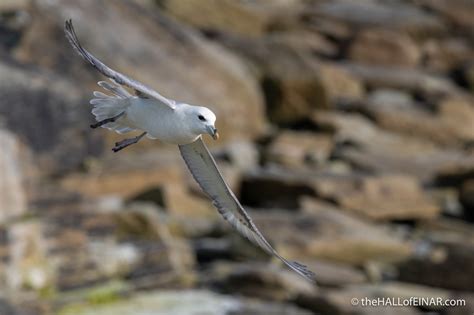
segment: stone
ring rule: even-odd
[[[434,75],[418,69],[413,69],[397,68],[379,65],[359,64],[348,62],[344,62],[340,65],[355,77],[362,81],[368,86],[372,88],[385,88],[396,89],[420,93],[425,96],[434,98],[446,95],[454,95],[462,93],[459,88],[455,86],[452,81],[444,77],[438,75]]]
[[[230,0],[218,1],[214,0],[196,1],[192,0],[185,3],[181,1],[171,0],[164,3],[163,7],[166,12],[180,20],[195,27],[209,31],[216,30],[229,32],[243,35],[256,37],[264,34],[271,25],[273,20],[278,13],[283,10],[288,10],[289,5],[283,1],[270,3],[263,1],[258,1],[251,3],[243,1],[234,1]]]
[[[457,28],[463,31],[472,36],[474,34],[473,31],[474,24],[471,18],[474,13],[474,5],[469,1],[461,0],[449,1],[445,0],[441,0],[431,1],[424,0],[420,3],[428,8],[441,15],[451,23]]]
[[[436,72],[447,72],[455,70],[460,67],[464,68],[466,64],[474,57],[474,53],[468,43],[461,37],[454,38],[448,37],[449,38],[437,39],[430,39],[423,43],[421,49],[425,59],[426,59],[426,68],[431,69]]]
[[[5,0],[0,3],[0,12],[5,13],[11,12],[13,11],[24,10],[28,8],[29,2],[26,0]]]
[[[363,178],[352,180],[343,177],[332,180],[316,181],[315,186],[318,196],[331,200],[343,208],[354,212],[358,214],[374,220],[413,220],[432,219],[436,217],[440,214],[440,207],[432,200],[425,195],[416,179],[406,175],[386,175],[382,176],[363,177]]]
[[[463,183],[459,193],[459,200],[463,207],[465,217],[471,221],[474,221],[474,179],[470,179],[472,180],[467,180]]]
[[[466,143],[474,143],[474,99],[448,98],[438,104],[438,110],[442,126],[443,126],[447,133],[452,133],[458,137],[462,141]]]
[[[69,80],[45,70],[36,70],[13,63],[7,63],[3,60],[0,64],[0,97],[6,101],[0,104],[0,115],[4,123],[4,127],[15,132],[25,145],[29,147],[35,155],[35,160],[41,172],[47,174],[58,174],[78,167],[87,157],[96,155],[101,151],[97,148],[101,142],[101,134],[85,132],[89,128],[87,122],[89,115],[87,106],[82,106],[86,101],[80,89]]]
[[[313,271],[316,275],[317,282],[318,286],[323,287],[343,287],[343,286],[359,284],[367,282],[367,275],[362,271],[352,266],[340,263],[338,263],[331,261],[315,260],[313,261],[308,261],[307,264],[308,268]]]
[[[300,294],[304,293],[309,294],[315,290],[314,286],[298,275],[286,269],[286,267],[278,268],[264,264],[255,263],[247,264],[243,263],[239,264],[233,264],[226,266],[220,266],[220,269],[226,267],[224,272],[221,270],[220,278],[215,283],[225,292],[234,294],[237,292],[241,295],[267,300],[278,301],[290,301]]]
[[[413,137],[398,134],[380,129],[368,119],[358,114],[343,114],[335,112],[329,112],[317,111],[312,117],[315,127],[334,131],[334,137],[339,145],[333,154],[338,158],[350,162],[352,166],[360,170],[383,174],[403,174],[413,176],[424,181],[447,181],[448,177],[467,176],[474,160],[472,156],[457,150],[440,148],[432,143]]]
[[[306,264],[311,265],[311,259],[319,259],[347,265],[362,266],[372,261],[387,263],[403,261],[413,254],[413,244],[407,241],[397,232],[382,224],[375,225],[343,210],[313,198],[307,200],[303,197],[302,206],[303,212],[297,212],[279,209],[261,209],[249,211],[256,225],[273,245],[282,256],[291,258]]]
[[[255,144],[251,142],[242,140],[240,141],[235,141],[227,145],[223,150],[222,154],[228,159],[231,165],[235,166],[238,170],[243,172],[251,170],[258,166],[260,158],[259,151]],[[218,151],[215,155],[213,151],[214,157],[220,153]]]
[[[5,286],[11,290],[20,291],[30,289],[38,291],[54,285],[54,272],[51,264],[48,258],[48,249],[46,240],[43,234],[43,225],[38,222],[31,221],[31,222],[18,223],[12,226],[8,229],[9,245],[9,260],[3,274]]]
[[[18,138],[13,134],[6,130],[0,129],[0,146],[2,149],[2,153],[0,156],[0,223],[4,223],[10,220],[20,217],[26,213],[29,197],[29,190],[33,180],[32,176],[33,171],[33,167],[30,154],[25,146],[21,144]]]
[[[298,198],[304,195],[314,195],[315,191],[311,181],[312,174],[304,170],[297,172],[277,168],[275,169],[260,169],[244,174],[241,185],[240,198],[242,204],[255,207],[272,208],[297,208],[299,204]]]
[[[381,27],[391,29],[416,35],[438,34],[444,32],[445,26],[440,18],[421,9],[421,8],[404,3],[398,2],[382,2],[384,3],[370,1],[356,2],[340,0],[336,1],[318,3],[313,10],[315,15],[333,19],[337,21],[341,21],[353,27],[357,27],[361,28],[368,27]]]
[[[401,281],[414,283],[443,288],[454,290],[469,291],[474,291],[473,284],[471,280],[474,276],[473,264],[474,254],[474,246],[471,244],[466,244],[462,243],[444,244],[438,244],[438,251],[443,251],[443,255],[429,255],[433,252],[429,250],[428,255],[418,255],[406,261],[400,263],[398,267],[399,273],[398,279]],[[458,272],[462,269],[462,273]]]
[[[57,33],[63,39],[64,16],[71,16],[71,11],[78,17],[75,21],[76,31],[84,46],[107,64],[131,77],[154,87],[163,95],[187,103],[205,105],[212,109],[219,118],[217,123],[222,139],[251,138],[258,136],[263,132],[265,122],[263,104],[257,82],[240,60],[233,55],[202,37],[192,29],[181,25],[158,10],[148,10],[129,3],[115,2],[107,4],[107,14],[102,10],[104,3],[88,0],[79,4],[75,1],[62,1],[56,5],[51,5],[49,1],[40,1],[35,5],[32,24],[25,33],[15,52],[15,57],[23,62],[34,62],[38,65],[50,69],[80,85],[82,98],[90,97],[92,88],[99,89],[95,83],[98,78],[104,79],[91,67],[87,66],[68,44],[66,40],[58,41]],[[91,107],[76,105],[87,112]],[[84,129],[89,125],[83,119]],[[46,52],[40,51],[43,47],[48,47]],[[156,69],[160,69],[160,75],[156,75]]]
[[[78,192],[85,196],[95,198],[107,195],[112,195],[119,196],[124,199],[132,199],[157,187],[163,189],[166,185],[180,183],[183,178],[182,173],[184,169],[177,152],[161,150],[152,151],[148,150],[147,152],[110,155],[99,162],[91,164],[87,172],[76,172],[64,177],[60,182],[62,187],[70,191]],[[157,199],[154,199],[155,202],[159,203]]]
[[[174,315],[179,314],[196,315],[200,314],[219,315],[244,315],[248,314],[263,315],[271,313],[277,315],[310,315],[311,313],[295,306],[286,304],[267,302],[229,296],[216,293],[203,289],[181,290],[183,291],[171,290],[152,291],[133,295],[126,299],[112,303],[106,303],[95,305],[92,303],[80,304],[75,307],[65,307],[59,312],[66,315],[107,315],[112,314],[123,315],[131,313],[139,315],[152,314]]]
[[[370,96],[366,104],[361,105],[361,109],[369,114],[377,123],[377,124],[385,129],[410,136],[414,136],[425,139],[430,142],[434,142],[445,147],[461,148],[473,141],[473,128],[469,127],[474,124],[473,114],[474,108],[469,99],[457,98],[447,98],[439,102],[437,110],[433,112],[423,108],[423,104],[420,104],[409,98],[404,94],[396,96],[391,92],[382,90],[377,92]]]
[[[271,37],[267,37],[262,40],[249,39],[226,34],[222,36],[218,36],[216,40],[227,48],[237,53],[247,61],[259,79],[264,93],[268,118],[273,122],[280,124],[288,124],[302,120],[315,108],[327,108],[331,106],[329,95],[318,63],[313,57],[310,51],[297,49],[286,42],[276,41]]]
[[[408,36],[402,33],[388,30],[376,30],[368,29],[357,34],[349,49],[348,58],[354,62],[390,66],[414,67],[419,63],[421,56],[420,50],[414,41]]]
[[[393,315],[398,314],[415,315],[420,313],[415,307],[407,306],[398,306],[394,307],[379,305],[369,305],[373,300],[375,304],[380,300],[387,297],[381,289],[376,285],[372,286],[368,285],[356,285],[346,287],[342,289],[329,289],[321,290],[311,295],[303,295],[299,296],[295,303],[300,306],[317,313],[326,314],[378,314]]]
[[[266,151],[265,156],[266,162],[277,163],[289,168],[301,168],[315,166],[325,163],[328,159],[333,148],[332,137],[326,134],[320,134],[308,132],[292,131],[284,131],[277,135],[277,137],[271,142]]]
[[[266,36],[266,41],[275,45],[291,47],[298,51],[329,57],[336,57],[338,50],[336,45],[318,32],[304,28],[299,28],[295,27],[294,29],[279,31],[274,31]]]
[[[320,75],[322,80],[330,101],[336,104],[338,103],[353,102],[363,99],[365,92],[363,84],[358,78],[342,67],[341,67],[335,63],[322,63],[319,65]]]

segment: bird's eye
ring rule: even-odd
[[[201,115],[198,115],[199,120],[204,121],[206,121],[205,117]]]

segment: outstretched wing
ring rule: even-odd
[[[65,21],[65,31],[66,37],[75,50],[88,62],[101,73],[119,84],[127,86],[137,91],[137,95],[141,95],[145,97],[154,98],[173,109],[176,107],[176,102],[165,97],[149,87],[116,71],[110,68],[82,47],[78,39],[72,24],[71,20]]]
[[[297,262],[291,262],[279,255],[263,236],[222,177],[212,156],[200,137],[195,142],[188,144],[179,146],[180,152],[193,176],[203,190],[211,199],[214,205],[222,216],[240,233],[252,242],[260,247],[268,253],[275,256],[281,260],[289,267],[308,280],[315,283],[315,275],[303,265]]]

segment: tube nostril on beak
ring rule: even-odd
[[[213,136],[212,136],[214,140],[216,140],[220,137],[219,136],[218,132],[216,128],[214,128]]]

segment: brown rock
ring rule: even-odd
[[[322,63],[319,67],[321,77],[329,98],[333,103],[359,100],[363,98],[365,93],[363,85],[360,80],[342,67],[339,66],[335,63]]]
[[[182,181],[182,176],[183,166],[178,158],[177,152],[167,152],[163,150],[154,151],[150,151],[134,154],[130,153],[126,155],[118,154],[109,156],[98,164],[92,164],[88,173],[74,173],[66,177],[61,181],[61,185],[66,189],[80,193],[88,197],[98,197],[106,195],[117,195],[125,199],[132,198],[151,189]]]
[[[464,0],[456,0],[452,1],[444,0],[439,0],[433,1],[425,0],[420,3],[426,6],[430,9],[440,14],[445,18],[451,23],[461,30],[471,35],[473,34],[474,22],[472,21],[472,17],[474,13],[474,6],[472,2]]]
[[[326,134],[318,134],[307,132],[284,131],[277,136],[268,147],[266,154],[266,160],[270,162],[278,163],[290,168],[302,168],[319,164],[325,162],[331,153],[333,146],[332,140],[330,136]]]
[[[444,251],[443,255],[420,255],[401,263],[398,268],[399,270],[399,280],[409,282],[444,288],[455,290],[463,290],[470,291],[474,290],[474,285],[471,280],[474,276],[474,245],[460,243],[458,244],[440,244],[439,247]]]
[[[338,49],[333,43],[317,32],[308,30],[303,28],[301,29],[296,28],[296,29],[278,32],[272,32],[266,36],[265,40],[274,44],[291,47],[298,51],[329,57],[334,57],[338,54]]]
[[[2,149],[2,153],[0,156],[0,224],[26,213],[28,201],[28,188],[27,184],[28,168],[33,167],[29,164],[27,149],[21,145],[18,139],[11,133],[0,128],[0,146]]]
[[[340,286],[353,285],[367,282],[367,277],[364,272],[354,267],[344,264],[334,262],[332,261],[330,262],[318,260],[316,261],[308,261],[306,262],[309,269],[313,271],[316,275],[317,282],[319,286],[338,287]]]
[[[472,221],[474,221],[474,179],[469,179],[471,180],[468,180],[463,183],[459,193],[459,199],[463,207],[465,216]]]
[[[440,208],[430,199],[424,194],[418,182],[413,177],[397,175],[385,175],[387,176],[368,177],[352,180],[344,178],[322,181],[316,181],[315,185],[318,195],[334,201],[343,208],[350,210],[374,220],[417,219],[431,219],[437,216],[440,212]]]
[[[405,34],[393,31],[385,30],[369,29],[358,34],[349,49],[349,59],[360,63],[375,64],[389,66],[398,66],[413,67],[418,64],[421,56],[420,50],[413,40]]]
[[[54,285],[54,275],[52,265],[48,258],[48,249],[44,234],[44,226],[39,222],[32,222],[17,223],[8,229],[9,241],[9,258],[7,266],[4,272],[3,277],[7,287],[11,290],[20,291],[30,288],[34,290],[41,290]]]
[[[449,98],[441,102],[438,109],[442,125],[446,130],[447,133],[451,133],[456,135],[465,142],[472,143],[474,142],[474,99]]]
[[[445,147],[462,147],[474,140],[473,138],[474,128],[470,128],[474,123],[473,115],[474,111],[474,107],[468,98],[448,98],[441,101],[436,112],[431,112],[423,109],[421,104],[417,104],[410,98],[401,96],[397,96],[389,90],[379,90],[371,95],[366,105],[361,106],[379,125],[386,129],[410,136],[423,138],[430,142],[434,142]]]
[[[34,70],[30,67],[20,66],[14,63],[8,64],[4,61],[0,65],[0,97],[6,101],[0,104],[0,112],[6,128],[14,131],[35,154],[36,161],[42,173],[47,174],[65,172],[77,167],[90,155],[96,155],[101,150],[97,148],[101,142],[100,134],[84,132],[88,127],[87,122],[89,114],[87,108],[83,105],[85,101],[78,87],[62,77],[55,75],[48,71],[38,69]]]
[[[297,208],[299,204],[298,198],[304,195],[314,195],[315,191],[312,182],[314,174],[305,170],[301,170],[297,172],[278,168],[267,170],[255,170],[244,175],[241,186],[241,192],[240,199],[243,204],[256,207],[273,208]]]
[[[326,112],[318,111],[311,117],[317,128],[335,130],[335,139],[342,144],[335,154],[340,158],[349,162],[357,168],[373,172],[406,174],[425,180],[441,179],[441,174],[446,174],[445,179],[450,175],[459,176],[466,174],[474,162],[473,156],[454,150],[441,149],[430,142],[378,129],[374,124],[367,119],[357,114],[345,114],[334,112]]]
[[[395,2],[358,2],[340,0],[336,1],[318,3],[311,12],[316,16],[327,18],[331,18],[337,21],[345,22],[348,25],[354,27],[381,27],[395,30],[408,32],[415,35],[420,35],[437,34],[444,31],[445,27],[440,19],[435,16],[417,7],[407,3]]]
[[[376,226],[340,209],[314,199],[303,200],[304,213],[300,213],[278,210],[267,210],[251,211],[255,223],[269,240],[284,257],[290,257],[303,263],[311,264],[311,259],[321,259],[350,265],[361,266],[371,261],[377,261],[387,263],[401,261],[411,256],[412,250],[412,244],[404,240],[401,236],[380,224]]]
[[[258,263],[246,264],[237,264],[222,264],[214,266],[218,278],[216,282],[225,292],[237,292],[242,295],[277,301],[291,301],[298,295],[303,293],[310,294],[315,291],[315,287],[302,278],[290,271],[283,269]]]
[[[331,289],[318,290],[316,294],[308,295],[302,295],[297,298],[296,304],[318,313],[325,314],[373,314],[394,315],[398,314],[415,315],[420,313],[415,307],[407,306],[400,306],[392,307],[384,305],[380,305],[380,300],[388,298],[385,292],[379,286],[361,285],[354,285],[339,290]],[[395,303],[397,299],[391,301]],[[386,303],[389,305],[390,301]]]
[[[474,57],[474,52],[467,41],[461,37],[457,38],[452,38],[451,37],[444,39],[430,39],[423,43],[421,49],[425,59],[426,67],[437,72],[445,72],[453,70],[463,65]]]
[[[193,0],[185,2],[177,0],[173,0],[164,2],[164,8],[167,12],[180,20],[199,28],[207,30],[222,30],[227,32],[256,37],[264,34],[272,23],[274,19],[280,11],[291,9],[290,4],[283,1],[277,2],[255,1],[251,3],[243,1],[221,0],[211,0],[199,1]]]
[[[444,77],[433,75],[417,69],[408,69],[376,65],[347,63],[343,63],[342,66],[353,75],[361,80],[370,87],[375,88],[391,88],[422,93],[422,95],[437,97],[445,95],[454,95],[462,93],[452,82]]]
[[[276,123],[287,124],[304,119],[314,108],[327,108],[331,106],[329,95],[318,64],[309,50],[300,50],[289,45],[284,41],[275,41],[271,36],[258,40],[226,35],[218,38],[219,42],[228,48],[238,53],[247,60],[261,81],[262,86],[265,97],[267,113],[270,119]]]

